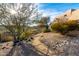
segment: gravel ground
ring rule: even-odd
[[[78,36],[74,37],[65,36],[58,33],[41,33],[43,34],[39,34],[35,37],[39,37],[39,40],[43,43],[53,52],[55,53],[51,55],[54,55],[61,56],[59,55],[64,56],[79,56],[79,37]],[[39,36],[40,35],[42,36]]]
[[[21,42],[21,45],[18,45],[14,47],[12,45],[14,44],[11,42],[0,43],[0,56],[36,56],[47,55],[52,56],[50,55],[55,56],[53,55],[60,56],[79,56],[79,36],[73,37],[62,35],[58,33],[41,33],[39,34],[38,34],[34,36],[33,35],[34,40],[32,40],[32,45],[26,43],[25,41]]]
[[[0,56],[40,56],[40,54],[38,54],[32,46],[32,45],[29,44],[24,41],[23,40],[20,44],[18,43],[19,44],[13,47],[12,45],[14,44],[11,42],[1,43],[0,46]]]

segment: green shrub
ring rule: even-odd
[[[67,32],[69,27],[67,26],[69,25],[63,24],[55,23],[51,25],[51,26],[52,31],[58,31],[56,32],[66,33]]]
[[[78,24],[76,20],[69,20],[67,23],[67,24],[69,27],[70,32],[72,30],[76,30],[78,28]]]
[[[51,26],[51,31],[57,31],[61,28],[60,27],[59,23],[52,23]]]
[[[79,30],[79,25],[76,20],[72,20],[68,21],[64,23],[60,23],[56,22],[58,23],[53,23],[50,25],[51,29],[51,31],[62,32],[60,33],[64,34],[70,31],[75,30]]]
[[[79,30],[79,23],[77,26],[77,30]]]
[[[22,40],[26,40],[28,38],[33,34],[36,34],[36,29],[29,29],[27,30],[20,35],[20,37]]]
[[[25,39],[29,37],[32,33],[32,31],[28,30],[30,31],[23,32],[20,36],[21,39]]]
[[[43,31],[41,32],[47,33],[45,32],[50,32],[50,29],[48,28],[49,29],[45,28],[40,29]]]
[[[63,24],[60,26],[60,30],[59,31],[63,34],[65,34],[67,31],[68,33],[69,27],[70,26]]]

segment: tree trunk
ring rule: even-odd
[[[13,46],[16,46],[19,41],[19,40],[15,35],[14,37]]]

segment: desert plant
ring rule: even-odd
[[[76,20],[69,20],[67,23],[67,24],[69,27],[69,31],[74,30],[76,30],[78,28],[78,24]]]
[[[75,30],[79,28],[79,26],[76,20],[70,20],[64,23],[58,23],[60,22],[52,23],[50,26],[52,31],[62,32],[60,33],[64,34],[70,31]]]
[[[50,20],[50,18],[48,17],[42,17],[38,22],[38,27],[41,28],[41,32],[49,32],[50,30],[49,29],[49,25],[48,24]]]
[[[15,43],[16,41],[22,39],[19,37],[23,35],[22,34],[27,30],[26,27],[27,29],[29,25],[32,24],[32,20],[37,18],[37,12],[38,14],[37,9],[37,5],[33,3],[19,3],[21,4],[13,3],[8,4],[4,3],[1,3],[0,6],[0,17],[1,21],[0,19],[0,24],[5,28],[11,33],[12,33],[12,34],[14,38],[14,44],[17,45]],[[31,17],[32,15],[33,17]],[[34,16],[34,15],[35,15],[36,16]]]
[[[63,33],[66,33],[68,30],[68,25],[64,24],[59,25],[59,23],[54,23],[56,24],[51,25],[52,30]]]
[[[62,24],[60,27],[60,31],[62,34],[66,34],[64,33],[68,32],[69,26],[65,24]]]
[[[14,39],[12,35],[8,34],[7,35],[3,33],[1,33],[0,36],[0,40],[1,42],[5,42],[12,41]]]

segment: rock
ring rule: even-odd
[[[65,22],[71,20],[79,20],[79,9],[71,9],[55,17],[54,22],[59,22],[57,21],[61,22]]]

